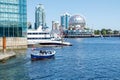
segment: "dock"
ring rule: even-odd
[[[15,52],[13,51],[6,51],[6,44],[7,46],[6,38],[7,37],[3,36],[2,40],[3,44],[2,42],[3,46],[2,45],[3,49],[3,50],[0,54],[0,62],[2,62],[12,57],[16,56]]]
[[[0,54],[0,62],[8,59],[12,57],[15,57],[16,55],[12,50],[11,52],[1,53]]]

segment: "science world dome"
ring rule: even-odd
[[[78,15],[74,15],[70,18],[69,22],[69,26],[75,27],[76,29],[76,27],[79,28],[84,28],[86,23],[85,24],[85,20],[82,16]]]

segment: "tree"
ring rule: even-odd
[[[113,33],[115,34],[119,34],[119,31],[118,30],[114,30]]]
[[[102,29],[101,32],[102,35],[106,35],[106,29]]]
[[[101,33],[101,31],[99,30],[94,30],[94,34],[96,35],[100,35]]]
[[[106,29],[106,34],[110,35],[111,34],[114,32],[110,29]]]

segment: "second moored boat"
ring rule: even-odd
[[[36,30],[28,30],[27,33],[27,37],[28,47],[29,45],[33,45],[37,44],[42,45],[55,46],[71,46],[72,44],[68,42],[62,41],[60,37],[59,38],[58,37],[56,41],[55,37],[51,37],[51,34],[49,30],[48,29],[44,30],[43,31],[42,26],[41,26]],[[58,41],[58,39],[59,39],[59,40]]]

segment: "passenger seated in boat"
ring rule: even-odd
[[[47,54],[47,51],[44,51],[45,54]]]
[[[50,52],[49,50],[50,54],[52,54],[51,50]]]
[[[52,54],[52,52],[51,51],[47,51],[48,54]]]
[[[41,49],[40,52],[41,53],[43,53]]]
[[[45,51],[40,50],[40,54],[42,54],[43,56],[44,52]]]
[[[43,54],[47,54],[46,51],[42,51],[41,49],[40,53]]]

